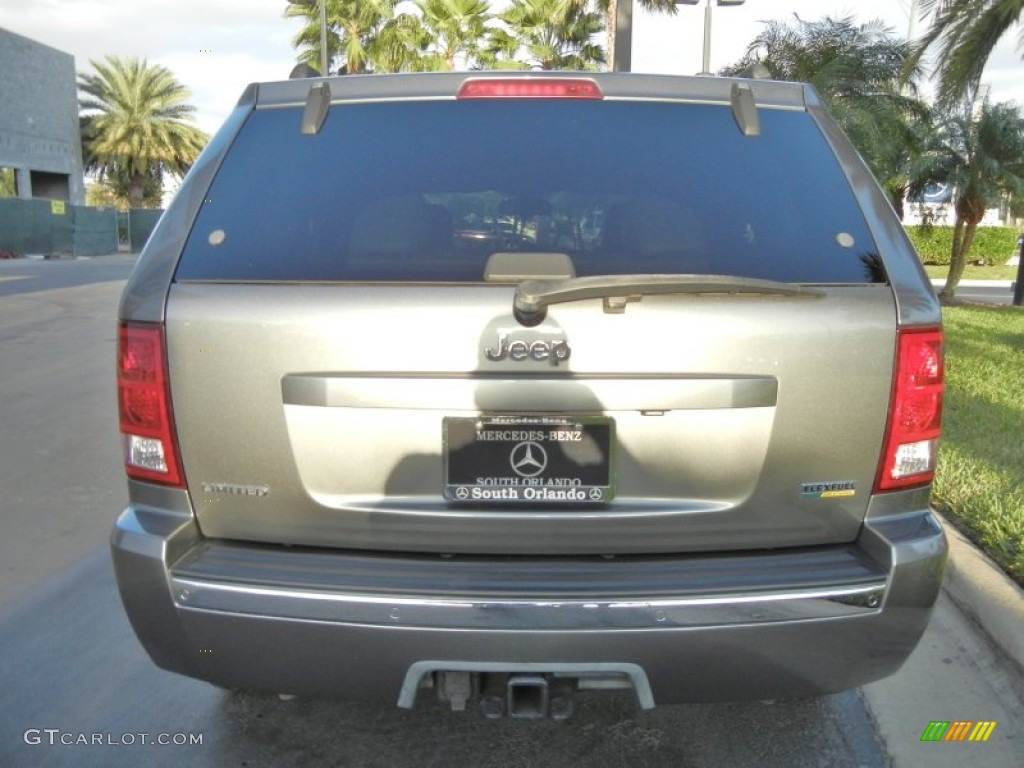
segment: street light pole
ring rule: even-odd
[[[327,33],[327,12],[326,8],[327,0],[291,0],[292,4],[308,7],[319,6],[320,48],[320,74],[325,77],[329,75],[328,68]]]
[[[698,74],[705,75],[711,75],[710,64],[710,57],[712,26],[712,5],[711,0],[706,0],[705,8],[704,21],[703,53],[702,58],[702,71]],[[716,0],[716,5],[721,6],[735,6],[742,5],[746,0]],[[701,0],[676,0],[677,4],[697,5]]]
[[[1017,278],[1014,284],[1014,292],[1012,302],[1014,306],[1024,306],[1024,234],[1018,240],[1019,248]]]
[[[704,27],[703,48],[702,69],[700,74],[705,75],[710,75],[710,54],[712,21],[712,9],[711,0],[706,0],[704,19]]]

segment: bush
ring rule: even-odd
[[[978,227],[968,255],[969,262],[984,260],[991,264],[1002,264],[1016,251],[1019,232],[1013,227]],[[953,226],[907,226],[906,229],[923,263],[934,265],[949,265],[951,256]]]

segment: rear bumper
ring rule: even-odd
[[[613,669],[630,671],[641,704],[813,695],[847,689],[894,673],[917,644],[940,586],[947,551],[944,533],[929,511],[868,519],[857,542],[848,546],[752,554],[663,557],[546,559],[403,557],[226,544],[203,539],[184,506],[177,512],[133,504],[120,516],[111,539],[119,589],[133,627],[152,659],[163,668],[229,687],[396,702],[409,706],[419,673],[445,669],[559,671]]]

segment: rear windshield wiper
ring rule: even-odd
[[[522,325],[530,327],[540,324],[545,318],[548,305],[594,298],[603,298],[605,313],[623,313],[627,303],[638,301],[644,296],[663,294],[751,294],[774,295],[809,298],[818,298],[824,295],[823,291],[799,285],[768,280],[722,275],[677,274],[638,274],[634,275],[604,275],[554,280],[531,280],[520,283],[515,292],[513,314]]]

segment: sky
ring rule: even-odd
[[[302,22],[284,18],[285,0],[0,0],[0,27],[74,55],[78,71],[90,71],[89,61],[112,54],[124,57],[137,56],[166,67],[191,91],[197,125],[210,134],[219,127],[249,82],[286,79],[297,57],[291,42]],[[926,27],[920,22],[909,25],[910,0],[749,0],[742,6],[714,7],[711,52],[712,72],[739,59],[766,19],[791,19],[794,13],[805,20],[852,16],[859,22],[880,18],[899,35],[921,35]],[[701,69],[704,4],[681,7],[676,17],[652,16],[638,8],[634,14],[633,71],[668,74],[693,74]],[[1013,100],[1024,105],[1024,67],[1016,47],[1019,30],[1006,35],[987,66],[984,81],[990,83],[994,100]]]

